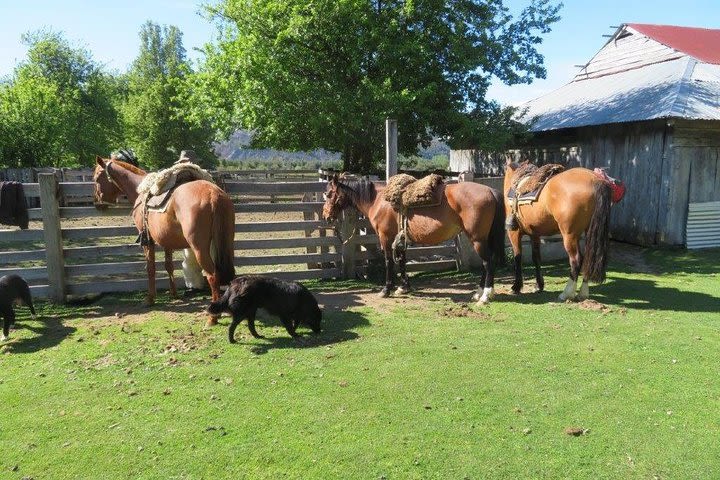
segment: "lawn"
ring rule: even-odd
[[[467,307],[471,275],[456,274],[416,276],[416,297],[377,299],[366,282],[324,282],[309,284],[325,305],[325,333],[293,342],[274,320],[259,323],[268,340],[251,339],[244,324],[238,328],[238,345],[227,343],[227,317],[220,328],[203,329],[202,300],[171,301],[163,296],[152,311],[139,306],[141,295],[107,296],[90,306],[61,307],[39,304],[43,318],[32,322],[23,308],[10,342],[0,348],[0,478],[60,479],[65,478],[359,478],[363,479],[450,478],[720,478],[720,251],[632,250],[612,259],[607,283],[590,289],[594,302],[559,304],[552,301],[566,284],[564,262],[545,266],[547,293],[517,296],[501,293],[489,307]],[[509,280],[504,277],[502,292],[508,292]]]

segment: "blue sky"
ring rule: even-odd
[[[0,76],[9,75],[17,62],[25,58],[25,49],[19,40],[22,33],[47,27],[64,32],[69,40],[87,47],[96,59],[112,69],[124,71],[136,55],[139,47],[138,30],[148,18],[158,23],[177,25],[184,33],[184,44],[191,58],[198,57],[194,50],[213,38],[214,27],[198,15],[200,0],[126,0],[122,1],[60,0],[0,0]],[[585,0],[565,0],[561,18],[539,48],[545,57],[549,78],[535,81],[532,85],[508,86],[494,83],[488,95],[504,104],[516,104],[535,98],[560,86],[570,80],[577,70],[576,65],[584,63],[599,50],[606,40],[602,35],[612,33],[610,26],[625,23],[652,23],[716,28],[720,28],[720,0],[606,0],[593,2]],[[518,12],[530,0],[506,0],[506,5],[514,12]]]

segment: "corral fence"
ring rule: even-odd
[[[34,295],[62,302],[70,296],[109,292],[145,291],[147,287],[144,255],[136,242],[137,230],[130,217],[130,205],[122,204],[102,211],[87,203],[93,194],[92,172],[64,172],[64,178],[54,172],[38,172],[36,182],[23,182],[31,221],[29,230],[0,230],[0,276],[16,272],[27,280]],[[256,178],[257,172],[212,172],[235,203],[235,265],[239,273],[265,273],[277,277],[292,280],[354,278],[367,272],[369,261],[381,258],[377,238],[367,220],[351,210],[346,211],[339,226],[340,236],[321,219],[322,194],[327,186],[316,170],[311,181],[300,178]],[[462,236],[443,245],[410,247],[408,251],[408,271],[432,271],[474,267],[474,254]],[[169,288],[162,257],[156,263],[158,290]],[[497,188],[502,179],[473,179]],[[176,271],[181,269],[180,251],[173,260]],[[181,272],[176,272],[175,279],[178,285],[183,285]],[[75,177],[79,181],[61,181]],[[459,181],[449,177],[448,182]],[[158,257],[164,253],[158,248]]]

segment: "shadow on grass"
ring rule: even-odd
[[[361,327],[368,326],[369,322],[362,313],[347,311],[326,311],[324,315],[322,332],[318,334],[306,334],[296,338],[286,336],[272,337],[257,340],[261,343],[236,342],[240,345],[250,346],[250,350],[255,354],[260,355],[265,354],[272,350],[281,349],[296,349],[313,348],[350,341],[359,338],[359,334],[352,330]],[[262,323],[267,327],[274,324],[271,319]],[[244,322],[237,328],[242,328]],[[278,321],[275,325],[281,325]]]
[[[591,297],[606,304],[614,304],[628,308],[643,310],[661,310],[691,312],[717,312],[720,308],[720,297],[700,292],[685,291],[665,286],[658,286],[657,282],[651,279],[625,278],[611,278],[606,283],[591,287]]]
[[[33,353],[38,351],[56,346],[77,329],[64,325],[57,317],[41,318],[36,323],[40,323],[39,327],[27,325],[23,325],[20,321],[16,322],[16,328],[23,328],[31,331],[37,335],[27,338],[22,338],[16,341],[11,342],[8,346],[9,351],[13,353]]]

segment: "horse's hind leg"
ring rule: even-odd
[[[571,233],[564,234],[563,235],[563,244],[568,255],[570,267],[570,277],[564,291],[560,294],[559,299],[561,301],[571,300],[576,297],[577,282],[582,262],[582,257],[579,246],[579,235]]]
[[[156,297],[156,282],[155,249],[153,245],[150,245],[143,247],[146,259],[146,268],[148,276],[148,293],[145,301],[146,307],[154,304]]]
[[[492,255],[486,243],[477,241],[473,241],[473,247],[481,258],[483,269],[484,271],[481,275],[481,285],[483,288],[481,295],[478,289],[479,298],[478,301],[478,305],[483,305],[488,303],[494,296],[494,263]]]
[[[410,289],[409,278],[406,271],[406,250],[399,251],[398,271],[400,276],[401,284],[396,290],[394,294],[400,295],[409,293]]]
[[[379,297],[388,297],[390,293],[394,288],[394,281],[395,277],[394,266],[394,262],[392,256],[392,246],[386,245],[383,249],[385,259],[386,273],[386,282],[384,287],[381,291]]]
[[[173,249],[164,248],[164,254],[165,258],[164,265],[169,277],[170,296],[173,298],[177,298],[177,292],[175,283],[174,278]]]
[[[536,283],[536,291],[541,293],[544,289],[544,280],[541,268],[541,253],[540,249],[541,245],[539,236],[531,236],[532,248],[532,258],[534,265],[535,269]]]
[[[514,282],[511,288],[513,293],[517,294],[521,293],[523,287],[522,264],[522,233],[519,229],[512,231],[508,231],[508,235],[513,251],[514,273]],[[533,254],[534,256],[534,249]]]

